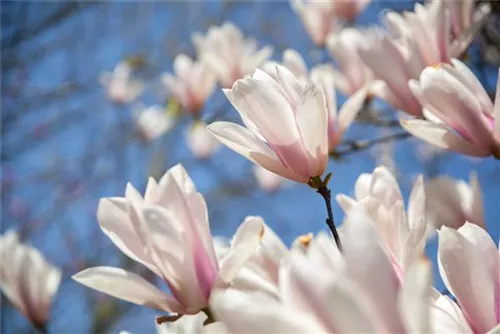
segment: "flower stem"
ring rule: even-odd
[[[326,218],[326,223],[331,231],[339,251],[343,251],[342,245],[339,237],[338,232],[335,226],[332,209],[331,206],[331,192],[326,185],[327,184],[324,184],[319,187],[318,186],[317,192],[324,198],[327,210],[328,216],[327,220]]]
[[[215,322],[216,321],[212,313],[208,307],[205,308],[201,310],[207,315],[207,319],[204,321],[203,325],[207,325]]]

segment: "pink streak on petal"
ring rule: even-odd
[[[209,258],[199,241],[194,246],[194,262],[197,279],[202,292],[208,302],[213,285],[215,281],[217,272],[215,267],[214,269]]]

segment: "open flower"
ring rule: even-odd
[[[298,52],[292,49],[287,49],[283,54],[283,60],[281,65],[285,67],[299,79],[304,88],[309,81],[313,83],[323,90],[325,101],[328,111],[328,132],[329,152],[334,151],[341,141],[346,131],[354,121],[357,115],[362,108],[367,95],[367,89],[360,89],[349,97],[338,111],[337,108],[337,102],[335,86],[336,82],[336,72],[330,64],[317,65],[309,73],[304,61]],[[272,64],[268,62],[263,65],[263,70],[277,80],[279,76],[276,70],[276,63]]]
[[[500,160],[500,77],[498,81],[495,106],[491,101],[479,81],[469,69],[460,61],[452,59],[453,66],[446,64],[436,67],[428,67],[422,73],[419,81],[411,80],[410,87],[425,109],[426,120],[401,120],[403,127],[414,135],[434,145],[470,156],[483,157],[493,155]]]
[[[143,82],[132,77],[132,69],[126,61],[121,61],[115,68],[113,72],[106,72],[100,75],[99,80],[106,90],[109,99],[115,103],[121,104],[125,104],[133,102],[143,92],[144,88]]]
[[[396,179],[386,167],[378,167],[370,174],[361,174],[356,181],[355,190],[355,199],[342,194],[338,195],[336,199],[346,213],[359,208],[359,204],[368,213],[381,240],[384,244],[397,273],[401,277],[412,264],[423,256],[428,233],[428,225],[426,205],[426,196],[422,177],[418,178],[414,185],[409,198],[408,208],[405,212],[404,200],[399,186]],[[346,220],[346,226],[352,223]]]
[[[354,222],[348,228],[344,236],[345,253],[341,254],[336,247],[332,239],[323,234],[312,240],[305,252],[297,250],[281,261],[278,276],[279,298],[263,292],[234,289],[214,293],[211,300],[211,308],[228,330],[235,333],[374,333],[378,332],[409,333],[414,332],[429,333],[431,327],[429,299],[432,295],[430,266],[429,262],[420,260],[414,263],[405,275],[402,285],[397,279],[388,256],[380,244],[370,224],[365,223],[368,217],[358,211],[350,213],[350,220]],[[443,312],[441,316],[448,316]]]
[[[467,222],[476,224],[484,228],[484,223],[483,202],[480,184],[475,173],[471,173],[469,184],[462,180],[455,180],[446,176],[440,176],[428,182],[425,187],[426,189],[429,218],[435,228],[439,229],[442,225],[457,229]]]
[[[322,175],[326,169],[328,158],[327,108],[323,91],[311,82],[305,85],[286,68],[276,64],[276,78],[258,68],[253,76],[238,80],[231,89],[223,90],[227,97],[239,113],[246,127],[231,122],[216,122],[209,125],[208,130],[225,145],[244,156],[248,159],[272,172],[295,181],[306,183],[313,177]]]
[[[174,118],[168,114],[163,108],[157,105],[154,105],[141,110],[137,110],[134,114],[135,122],[142,137],[147,141],[152,141],[157,138],[161,136],[167,132],[173,127],[174,123]]]
[[[342,93],[348,96],[353,94],[368,83],[373,79],[373,74],[369,68],[364,64],[359,54],[361,48],[366,44],[369,37],[364,35],[361,31],[353,28],[346,28],[339,32],[332,34],[328,37],[327,46],[330,53],[340,68],[334,71],[335,85]],[[345,2],[338,2],[340,4]]]
[[[173,64],[175,76],[169,73],[162,74],[162,81],[171,93],[180,103],[185,110],[192,114],[197,114],[203,106],[205,102],[215,89],[216,81],[215,77],[208,67],[206,63],[201,61],[192,61],[186,54],[181,54],[176,56]]]
[[[457,230],[443,226],[439,233],[438,263],[441,276],[447,288],[455,297],[464,313],[473,333],[485,333],[500,325],[500,255],[494,242],[485,230],[474,224],[467,223]]]
[[[48,321],[50,308],[53,299],[59,286],[61,278],[61,271],[48,262],[38,250],[28,245],[20,243],[16,232],[9,231],[0,237],[0,252],[2,264],[0,267],[0,287],[4,294],[17,309],[39,329],[43,329]]]
[[[195,157],[201,159],[207,159],[215,153],[220,146],[220,144],[206,129],[206,124],[201,121],[195,121],[188,129],[186,135],[186,142],[188,147]]]
[[[373,73],[377,80],[370,85],[370,93],[384,100],[393,107],[397,109],[418,117],[422,115],[421,107],[408,86],[408,81],[414,77],[411,71],[407,60],[394,39],[387,35],[379,31],[373,30],[369,38],[367,38],[367,44],[358,52],[363,62]]]
[[[250,217],[238,229],[233,240],[231,250],[219,263],[216,257],[208,223],[207,209],[204,199],[195,187],[182,165],[176,165],[167,172],[158,183],[150,179],[143,198],[131,185],[127,186],[125,198],[106,198],[101,200],[98,210],[98,220],[102,230],[124,254],[145,266],[164,280],[170,290],[171,294],[163,292],[136,274],[115,267],[96,267],[87,269],[73,276],[76,281],[86,286],[130,302],[155,308],[160,310],[182,314],[195,314],[207,307],[208,301],[212,290],[215,286],[224,287],[230,283],[243,263],[252,253],[259,240],[263,228],[260,222]]]
[[[216,76],[223,87],[231,87],[235,81],[252,72],[267,59],[272,55],[272,48],[268,46],[258,50],[256,41],[252,39],[244,39],[242,32],[233,23],[227,22],[220,26],[210,27],[205,37],[198,33],[193,34],[192,39],[197,51],[199,59],[205,62],[210,69]]]
[[[337,19],[335,11],[335,3],[332,1],[328,1],[324,2],[318,1],[290,0],[293,11],[294,10],[301,20],[306,30],[316,45],[322,47],[325,45],[328,35],[337,31],[340,30],[340,25]]]

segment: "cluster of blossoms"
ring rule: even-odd
[[[163,290],[135,273],[113,267],[91,267],[72,276],[78,283],[118,298],[167,313],[158,318],[159,332],[220,333],[378,333],[498,333],[500,329],[500,252],[485,229],[481,189],[474,173],[469,183],[444,177],[425,182],[422,175],[415,180],[407,205],[395,176],[385,166],[360,176],[354,186],[354,198],[340,193],[335,198],[346,214],[338,230],[333,222],[328,185],[331,174],[325,175],[330,156],[335,154],[346,132],[364,106],[376,96],[407,115],[400,122],[408,132],[432,144],[470,156],[500,158],[500,77],[494,103],[468,66],[459,60],[488,13],[488,7],[440,1],[415,6],[414,12],[384,14],[386,30],[361,31],[343,27],[352,22],[370,1],[320,2],[293,1],[292,5],[317,46],[326,47],[338,66],[322,63],[309,70],[302,56],[293,49],[284,50],[281,63],[267,61],[273,50],[269,47],[258,49],[255,40],[245,39],[239,29],[229,22],[209,29],[206,35],[192,34],[198,60],[182,54],[174,59],[174,74],[163,74],[161,80],[183,112],[194,117],[186,139],[194,155],[207,159],[221,143],[254,163],[257,182],[268,191],[276,190],[287,180],[305,184],[321,194],[327,203],[328,225],[334,237],[322,232],[298,237],[289,248],[258,215],[245,218],[228,244],[211,236],[206,202],[181,164],[171,167],[159,181],[149,179],[143,196],[129,183],[124,196],[101,199],[96,216],[101,229],[124,254],[156,274],[164,284]],[[2,237],[2,255],[11,258],[13,270],[2,270],[2,291],[38,327],[45,325],[49,305],[61,277],[33,248],[18,243],[16,235],[8,233]],[[101,79],[111,100],[121,104],[131,103],[142,92],[143,84],[132,77],[133,66],[126,61]],[[152,106],[136,111],[136,120],[144,138],[151,141],[168,131],[175,122],[164,107]],[[218,83],[244,125],[223,121],[204,125],[200,113]],[[452,297],[433,288],[431,266],[424,254],[427,240],[438,235],[438,271]],[[347,96],[345,103],[337,109],[337,89]]]

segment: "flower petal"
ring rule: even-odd
[[[309,179],[294,173],[284,166],[276,155],[267,144],[255,136],[246,128],[236,124],[228,122],[216,122],[208,125],[207,130],[213,134],[217,139],[230,148],[248,159],[272,172],[295,181],[302,182],[307,182]]]
[[[146,306],[161,310],[172,312],[181,312],[183,307],[172,297],[164,293],[141,277],[135,274],[119,268],[109,267],[93,267],[80,272],[71,277],[79,283],[88,287],[115,297],[121,299],[140,305]]]
[[[415,136],[423,140],[442,148],[455,151],[466,155],[478,157],[484,157],[490,155],[492,151],[482,146],[476,145],[457,135],[450,130],[443,126],[439,125],[423,120],[414,119],[412,120],[400,120],[402,127]]]
[[[211,298],[211,307],[217,318],[221,320],[232,333],[294,333],[298,334],[307,333],[319,333],[324,332],[324,329],[316,323],[312,317],[291,307],[282,304],[274,298],[262,293],[248,293],[229,289],[224,291],[218,291],[214,292]]]
[[[323,94],[315,85],[308,85],[305,89],[299,106],[296,113],[296,122],[306,151],[308,155],[307,163],[310,176],[318,176],[322,175],[326,167],[328,158],[328,135],[327,128],[328,124],[327,111]]]
[[[486,332],[496,324],[496,320],[494,300],[494,284],[493,280],[484,261],[483,256],[476,246],[455,230],[447,227],[443,226],[439,234],[438,262],[441,275],[447,287],[456,297],[461,307],[467,315],[473,329],[477,332]]]

